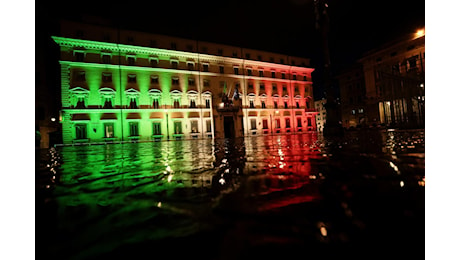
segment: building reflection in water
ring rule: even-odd
[[[122,245],[175,237],[184,237],[207,230],[219,230],[219,223],[233,216],[257,216],[257,221],[266,216],[277,215],[273,220],[277,227],[293,230],[293,236],[308,240],[316,234],[316,240],[326,244],[332,241],[347,241],[353,238],[344,223],[351,223],[352,231],[364,228],[363,212],[370,204],[365,203],[366,207],[356,207],[356,203],[367,196],[356,196],[356,187],[374,187],[394,192],[391,187],[396,186],[398,192],[406,192],[425,185],[425,179],[420,168],[424,166],[424,147],[423,134],[412,133],[408,136],[391,131],[381,136],[378,132],[372,142],[357,135],[332,145],[316,133],[304,134],[253,136],[234,140],[220,139],[92,145],[65,146],[50,150],[46,157],[49,161],[39,168],[37,186],[40,197],[45,196],[47,212],[36,211],[40,218],[51,219],[46,223],[54,223],[54,233],[48,236],[55,238],[55,254],[64,259],[72,252],[77,252],[76,258],[84,259],[92,254],[108,252]],[[265,224],[253,224],[265,232],[260,237],[273,235],[269,232],[277,230],[267,218]],[[244,230],[234,236],[236,241],[252,232]],[[291,211],[300,213],[282,215],[277,213]],[[286,222],[278,222],[280,216]],[[290,220],[298,221],[291,226]],[[369,142],[364,147],[361,142]]]

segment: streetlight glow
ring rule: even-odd
[[[425,35],[425,29],[424,28],[422,29],[417,30],[416,35],[417,39],[419,37],[421,37]]]

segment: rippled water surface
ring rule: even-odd
[[[250,137],[234,140],[203,140],[70,146],[37,151],[36,163],[36,257],[51,259],[105,259],[111,257],[125,257],[129,259],[153,258],[162,255],[169,258],[198,257],[202,259],[272,259],[315,256],[331,259],[338,257],[350,257],[372,259],[376,256],[412,259],[424,256],[424,175],[424,131],[377,131],[363,130],[348,133],[344,138],[326,139],[315,134]]]

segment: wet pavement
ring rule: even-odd
[[[201,259],[320,259],[350,258],[355,259],[423,259],[425,250],[425,176],[424,131],[381,131],[364,129],[347,133],[343,138],[325,138],[317,134],[270,135],[233,140],[203,140],[68,146],[37,151],[36,158],[36,257],[50,259],[106,259],[112,257],[125,257],[129,259],[140,259],[164,256],[175,259],[197,257]]]

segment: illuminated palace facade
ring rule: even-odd
[[[218,44],[125,30],[95,25],[64,21],[61,25],[61,36],[53,36],[54,41],[60,46],[61,92],[62,109],[60,119],[64,144],[85,143],[102,143],[126,141],[143,141],[241,137],[247,135],[302,133],[316,130],[311,73],[313,69],[308,67],[309,59]]]

